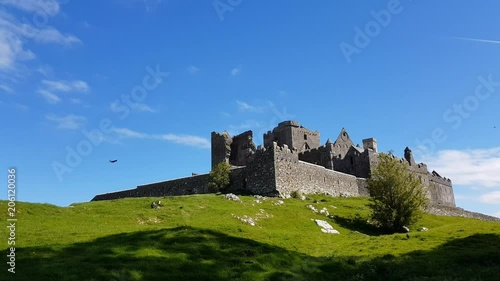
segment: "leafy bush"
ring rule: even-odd
[[[393,157],[391,153],[388,154],[382,153],[379,156],[379,162],[377,167],[373,172],[370,179],[368,179],[368,186],[371,196],[372,219],[378,222],[381,227],[389,232],[397,232],[402,231],[403,226],[409,226],[413,224],[420,218],[423,209],[426,205],[428,200],[425,194],[424,187],[416,176],[408,171],[407,166]]]
[[[217,192],[224,191],[229,186],[230,182],[230,167],[231,167],[228,163],[224,162],[221,162],[215,166],[212,170],[209,175],[209,188],[210,186],[212,192]]]

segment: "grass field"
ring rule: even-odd
[[[126,199],[75,204],[63,208],[45,204],[17,203],[16,264],[16,276],[7,272],[8,267],[5,261],[1,280],[117,280],[384,280],[500,280],[500,223],[453,217],[444,217],[426,214],[412,230],[408,239],[405,234],[384,235],[366,223],[369,213],[367,198],[335,198],[324,196],[312,196],[310,200],[288,199],[280,206],[277,199],[262,200],[260,205],[251,196],[241,196],[242,202],[234,202],[215,195],[195,195],[178,197]],[[340,235],[323,234],[311,219],[323,219],[340,231]],[[334,218],[317,214],[305,207],[310,204],[319,209],[326,207]],[[255,226],[244,223],[236,218],[246,215],[257,220]],[[7,253],[7,230],[2,226],[2,250]],[[152,210],[150,205],[153,200],[162,200],[164,207]],[[420,226],[428,227],[429,232],[416,232]],[[0,201],[2,208],[7,209],[7,201]],[[6,224],[7,215],[3,211],[1,217]]]

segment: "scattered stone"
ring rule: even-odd
[[[284,201],[280,200],[276,202],[275,201],[274,205],[279,206],[281,206],[285,204]]]
[[[281,194],[280,193],[279,198],[284,199],[289,199],[293,197],[289,194]]]
[[[258,204],[262,204],[262,202],[261,201],[257,199],[258,200],[254,200],[254,202]]]
[[[314,206],[310,205],[308,205],[307,208],[311,210],[315,213],[318,213],[319,212]]]
[[[240,198],[234,194],[230,193],[229,194],[225,194],[224,197],[224,198],[228,200],[233,201],[241,202]]]
[[[327,216],[331,215],[330,214],[326,208],[323,208],[320,212],[320,214]]]
[[[328,222],[321,220],[313,220],[317,225],[321,227],[321,231],[324,233],[329,234],[340,234],[340,232],[334,229]]]
[[[252,226],[255,226],[255,222],[253,218],[249,217],[246,215],[245,215],[242,217],[237,216],[233,214],[231,214],[232,216],[233,217],[239,220],[244,223],[246,223]]]
[[[339,196],[342,198],[347,198],[352,197],[354,196],[348,193],[340,192]]]
[[[151,204],[151,208],[154,209],[158,209],[163,206],[162,202],[160,201],[153,201]]]
[[[255,198],[258,200],[264,200],[262,201],[269,199],[267,197],[258,195],[254,195],[254,199]]]
[[[300,199],[303,201],[307,200],[306,196],[302,195],[301,197],[300,195]]]
[[[411,232],[410,231],[410,229],[408,227],[404,226],[402,228],[404,232],[405,233]]]
[[[428,230],[428,228],[424,227],[422,227],[418,229],[418,231],[423,232],[427,232]]]

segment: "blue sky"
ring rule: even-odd
[[[52,0],[0,0],[0,90],[1,168],[17,168],[19,200],[62,205],[90,200],[96,194],[131,188],[141,184],[208,172],[210,165],[209,132],[227,130],[233,134],[253,129],[257,145],[262,143],[262,134],[284,120],[295,119],[306,127],[321,132],[322,142],[336,137],[344,126],[357,142],[369,137],[377,137],[380,151],[394,150],[401,157],[406,146],[413,148],[417,162],[426,161],[430,168],[453,180],[457,205],[467,209],[500,216],[500,68],[499,1],[314,1],[279,1],[219,0],[215,1],[155,0],[56,1]],[[109,159],[119,159],[111,165]]]

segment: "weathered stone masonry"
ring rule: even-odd
[[[363,139],[363,147],[355,146],[346,130],[342,129],[335,142],[328,139],[325,145],[320,146],[320,133],[306,129],[295,121],[285,121],[264,135],[264,146],[257,148],[253,142],[253,134],[251,130],[233,137],[226,133],[212,133],[212,167],[223,161],[232,165],[230,191],[250,193],[268,196],[287,196],[296,190],[306,194],[320,193],[335,196],[370,196],[366,186],[366,180],[378,163],[377,141],[373,138]],[[128,197],[166,196],[210,193],[208,174],[189,177],[139,186],[135,189],[98,195],[93,200],[107,200]],[[406,165],[409,171],[417,175],[427,190],[427,195],[432,204],[444,206],[455,207],[455,203],[451,180],[442,177],[436,172],[429,173],[426,165],[422,163],[416,164],[410,149],[406,148],[404,158],[398,160]]]

